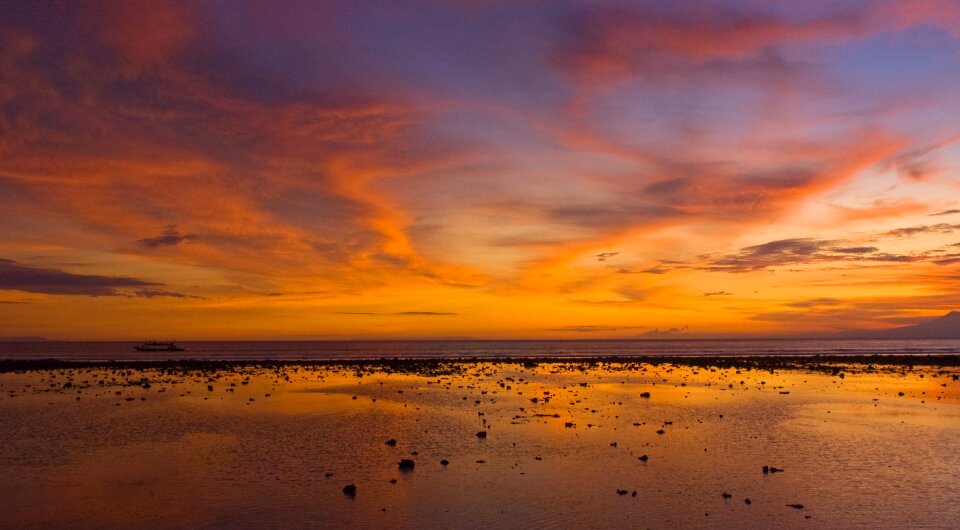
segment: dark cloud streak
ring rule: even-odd
[[[140,239],[138,242],[141,246],[149,248],[154,248],[166,246],[175,246],[187,241],[195,240],[197,236],[193,234],[183,234],[177,230],[176,225],[168,225],[161,234],[155,237]]]
[[[77,274],[57,269],[26,266],[7,259],[0,259],[0,289],[59,295],[112,296],[124,295],[123,290],[158,286],[158,283],[127,277]]]

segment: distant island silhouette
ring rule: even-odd
[[[903,339],[960,339],[960,312],[952,311],[943,316],[914,325],[882,330],[864,330],[856,329],[842,331],[832,336],[840,338],[880,338]]]

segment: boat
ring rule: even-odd
[[[184,349],[171,342],[148,341],[134,347],[134,350],[142,352],[175,352],[184,351]]]

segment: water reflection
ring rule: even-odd
[[[422,373],[359,372],[349,367],[237,368],[213,371],[69,369],[0,374],[0,527],[209,526],[569,527],[948,527],[960,518],[960,460],[954,450],[960,438],[960,385],[949,371],[934,369],[868,371],[861,367],[841,374],[636,364],[482,363],[453,365]],[[399,470],[400,459],[415,460],[415,470]],[[342,494],[346,484],[357,485],[354,498]],[[785,469],[780,473],[761,473],[764,465]]]

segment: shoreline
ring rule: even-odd
[[[751,355],[734,355],[600,356],[502,356],[378,358],[330,359],[140,359],[136,360],[28,359],[0,359],[0,373],[87,368],[182,370],[187,371],[202,371],[241,368],[334,367],[368,371],[404,372],[408,373],[431,372],[460,365],[491,364],[522,364],[526,367],[534,367],[540,364],[575,364],[590,367],[608,364],[641,365],[670,365],[700,368],[726,368],[772,370],[805,370],[819,372],[833,372],[840,368],[852,367],[858,371],[870,371],[875,366],[888,368],[895,367],[911,368],[915,366],[942,368],[960,368],[960,354],[869,354],[827,355]]]

